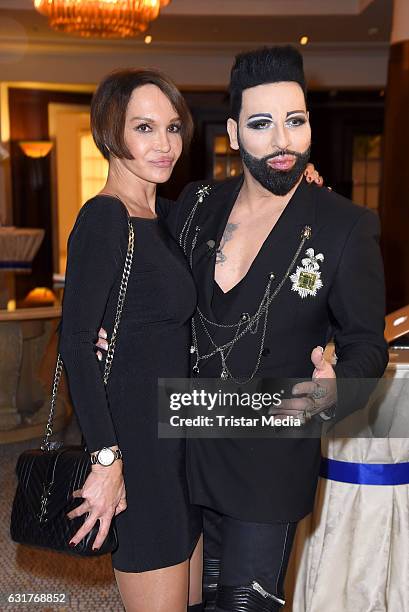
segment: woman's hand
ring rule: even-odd
[[[83,503],[67,515],[70,519],[87,514],[84,523],[69,542],[70,546],[76,546],[93,528],[97,520],[99,520],[99,529],[93,545],[94,550],[100,548],[107,536],[112,518],[126,509],[126,494],[122,471],[122,460],[116,460],[111,466],[93,465],[90,473],[81,489],[74,491],[73,498],[83,498]]]
[[[324,182],[323,179],[315,169],[314,165],[310,163],[308,163],[306,168],[304,172],[304,175],[308,183],[314,182],[319,186],[323,186]]]

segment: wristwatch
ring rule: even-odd
[[[109,466],[113,464],[115,460],[122,459],[122,454],[120,449],[112,450],[111,448],[105,447],[100,450],[95,453],[96,454],[91,454],[91,465],[99,464],[105,466]]]

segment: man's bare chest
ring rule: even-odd
[[[225,292],[229,291],[245,277],[261,252],[279,217],[278,213],[277,215],[260,216],[255,219],[231,215],[227,223],[216,253],[215,280],[221,289]]]

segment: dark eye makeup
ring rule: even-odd
[[[148,133],[152,131],[152,127],[150,124],[146,123],[141,123],[133,128],[134,130],[135,131],[144,133]],[[177,123],[173,123],[168,126],[168,131],[171,133],[178,133],[180,132],[182,127],[181,124]]]
[[[272,120],[266,119],[260,117],[259,119],[255,119],[248,121],[247,126],[250,129],[261,130],[266,129],[275,123]],[[297,115],[299,116],[294,116],[286,119],[285,123],[291,127],[298,127],[304,125],[308,119],[303,115]]]

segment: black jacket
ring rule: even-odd
[[[379,221],[374,213],[327,189],[302,181],[262,248],[247,276],[246,284],[238,288],[231,319],[243,312],[254,312],[262,294],[268,274],[273,271],[276,284],[282,279],[300,243],[300,236],[305,226],[311,227],[311,237],[306,243],[293,270],[301,266],[307,248],[324,255],[324,260],[319,262],[322,284],[314,296],[301,297],[289,277],[271,305],[265,344],[268,349],[261,362],[258,376],[263,378],[310,377],[312,373],[311,350],[318,345],[324,346],[330,338],[334,338],[338,360],[335,367],[337,378],[381,378],[388,361],[387,346],[383,336],[385,309],[383,268],[379,247]],[[320,461],[320,442],[316,439],[225,439],[221,440],[191,439],[188,444],[188,468],[192,502],[211,507],[239,519],[264,522],[298,520],[312,509]],[[192,270],[197,286],[199,307],[206,316],[213,318],[212,306],[215,248],[219,243],[242,182],[242,177],[211,185],[210,191],[197,206],[186,240],[182,241],[189,257],[192,250]],[[167,217],[169,226],[175,237],[179,237],[198,198],[198,190],[208,182],[188,184]],[[232,369],[237,375],[246,376],[254,362],[255,338],[249,334],[230,356]],[[220,372],[220,360],[215,356],[201,369],[200,377],[218,377]],[[347,403],[340,399],[336,418],[351,409],[351,397]],[[357,408],[362,400],[356,390]]]

